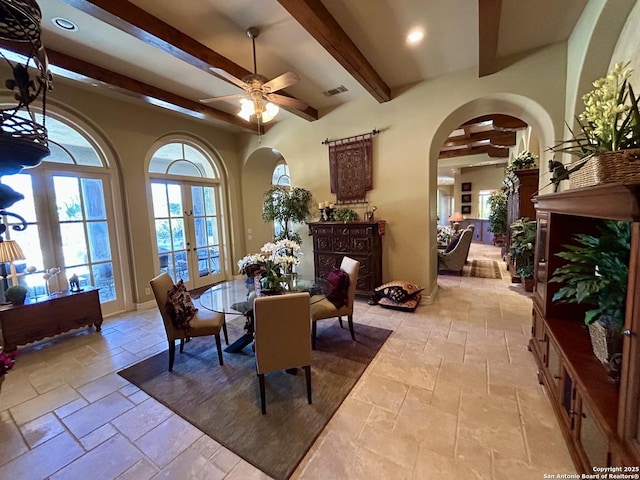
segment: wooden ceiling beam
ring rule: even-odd
[[[50,65],[76,74],[68,77],[77,80],[79,75],[101,83],[120,93],[126,94],[142,100],[149,104],[160,105],[175,112],[184,113],[197,117],[205,116],[234,126],[251,133],[257,133],[258,127],[254,124],[248,123],[239,117],[186,98],[92,64],[51,49],[46,49]],[[29,55],[30,46],[0,39],[0,47],[9,50],[25,55]],[[265,133],[266,129],[260,124],[261,134]],[[54,80],[54,93],[55,91],[55,78]]]
[[[479,69],[478,73],[480,78],[494,73],[498,70],[498,65],[497,56],[502,0],[479,0],[478,4],[479,6]]]
[[[441,150],[439,153],[439,159],[453,158],[463,156],[468,156],[482,154],[486,154],[492,158],[509,158],[509,148],[501,148],[490,146],[481,146],[479,147],[472,147],[460,149],[446,150]]]
[[[60,0],[98,19],[195,67],[210,73],[209,66],[219,68],[239,79],[253,73],[228,59],[217,52],[200,43],[128,1],[122,0]],[[286,109],[286,110],[308,121],[319,119],[317,110],[310,106],[304,110]],[[285,92],[281,91],[277,93],[294,98]]]
[[[446,147],[466,145],[483,140],[490,140],[491,144],[502,146],[516,146],[516,132],[490,131],[485,132],[476,132],[466,136],[449,137],[445,142],[443,146]]]
[[[509,115],[501,114],[490,114],[474,118],[464,123],[461,127],[471,126],[487,122],[492,122],[493,128],[497,130],[508,131],[515,131],[527,128],[528,124],[518,118]]]
[[[382,103],[391,100],[390,88],[364,56],[320,0],[277,0],[301,26],[328,51],[378,102]]]

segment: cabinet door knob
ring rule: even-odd
[[[626,329],[622,331],[623,335],[627,336],[629,337],[634,335],[632,331],[630,329]]]

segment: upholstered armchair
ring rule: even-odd
[[[174,283],[170,275],[166,273],[162,273],[150,281],[150,285],[154,294],[158,308],[162,316],[169,347],[169,372],[173,370],[175,355],[175,341],[180,339],[180,354],[184,349],[184,342],[191,337],[214,335],[218,354],[219,364],[223,366],[223,360],[220,336],[220,330],[224,331],[225,341],[228,345],[228,338],[224,314],[203,309],[199,309],[191,320],[188,336],[183,329],[175,328],[170,313],[167,308],[168,292],[172,288]]]
[[[443,270],[458,271],[460,275],[462,275],[462,271],[467,259],[473,235],[473,229],[467,228],[462,231],[462,232],[457,244],[450,252],[438,252],[438,269]]]
[[[310,302],[308,293],[297,293],[293,294],[258,297],[254,299],[254,324],[256,371],[258,376],[260,392],[262,413],[266,414],[265,373],[300,367],[305,371],[308,404],[312,403],[310,362],[311,364],[310,315]]]
[[[316,322],[323,319],[337,318],[342,328],[342,316],[347,316],[349,329],[352,338],[355,342],[355,336],[353,324],[353,310],[355,298],[355,293],[360,264],[359,262],[349,257],[345,256],[341,263],[340,269],[347,273],[349,277],[349,284],[346,304],[338,308],[327,298],[321,300],[317,302],[312,301],[311,308],[312,332],[312,348],[315,349],[316,343]]]

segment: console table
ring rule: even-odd
[[[77,292],[64,291],[51,296],[34,299],[27,299],[24,305],[9,305],[0,307],[0,325],[2,334],[4,350],[10,352],[16,349],[18,345],[23,345],[85,326],[94,325],[97,331],[101,331],[101,325],[103,321],[98,293],[98,289],[93,287],[86,287],[83,291]]]

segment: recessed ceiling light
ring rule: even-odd
[[[409,32],[406,38],[406,40],[407,44],[411,45],[415,45],[421,42],[424,37],[424,33],[423,29],[419,28],[415,28]]]
[[[56,18],[52,18],[52,23],[61,29],[62,29],[66,31],[77,31],[78,29],[77,25],[75,24],[71,21],[67,19],[60,17],[54,17]]]

